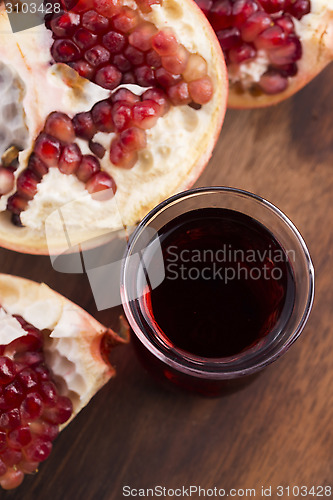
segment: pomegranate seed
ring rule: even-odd
[[[65,63],[76,61],[80,58],[80,51],[78,47],[71,40],[65,39],[59,39],[54,42],[51,48],[51,52],[52,56],[56,62],[60,62]]]
[[[15,361],[22,364],[26,365],[31,366],[38,364],[43,361],[43,357],[42,353],[34,352],[26,352],[22,354],[16,354],[15,357]]]
[[[125,50],[124,53],[125,56],[130,63],[136,66],[142,65],[144,61],[144,53],[134,47],[129,45]]]
[[[163,68],[160,68],[155,71],[155,77],[157,81],[160,86],[166,89],[172,86],[181,81],[181,76],[179,75],[175,75],[171,73]]]
[[[218,38],[222,48],[225,51],[237,46],[240,45],[241,41],[241,37],[239,29],[235,27],[231,28],[222,30],[217,33]]]
[[[152,11],[151,6],[157,4],[161,4],[162,2],[162,0],[136,0],[136,2],[138,5],[141,11],[145,13],[148,13]]]
[[[281,75],[285,77],[290,77],[295,76],[298,72],[297,64],[293,63],[291,64],[283,65],[278,67],[278,70]]]
[[[41,438],[44,438],[45,440],[52,441],[58,436],[59,432],[59,426],[55,424],[51,424],[41,421],[35,421],[30,424],[30,431],[35,435],[36,435]]]
[[[106,32],[108,28],[109,24],[108,19],[100,14],[93,10],[89,10],[83,14],[81,22],[83,27],[96,34],[100,35]]]
[[[27,460],[22,459],[19,463],[18,466],[19,471],[22,471],[23,473],[32,474],[38,471],[38,468],[39,462],[31,462]]]
[[[82,28],[78,30],[77,30],[74,36],[74,40],[77,45],[82,49],[87,49],[93,46],[96,42],[98,38],[96,34],[92,33],[89,30]]]
[[[187,83],[182,81],[171,87],[167,89],[167,94],[172,104],[177,105],[175,106],[188,104],[191,102],[191,98],[189,92],[188,84]]]
[[[294,23],[291,17],[287,15],[285,15],[277,19],[275,19],[275,23],[282,28],[285,33],[288,34],[294,33],[295,27]]]
[[[33,152],[29,159],[28,165],[28,169],[31,170],[41,178],[47,173],[48,173],[49,169],[47,165],[34,153]]]
[[[150,68],[146,66],[142,66],[135,69],[134,72],[135,77],[138,84],[139,85],[143,87],[148,87],[153,86],[157,83],[156,82],[154,71]]]
[[[0,452],[4,450],[7,446],[6,439],[6,432],[2,431],[0,431]]]
[[[16,215],[20,215],[22,211],[26,210],[28,204],[28,200],[24,198],[16,193],[7,199],[7,209],[11,212]]]
[[[211,78],[207,76],[200,79],[192,81],[188,84],[189,93],[193,101],[198,104],[202,105],[207,103],[211,100],[213,93],[213,86]]]
[[[233,25],[237,27],[241,27],[248,18],[258,10],[258,4],[250,0],[237,0],[233,5],[232,11],[233,17]]]
[[[89,155],[84,155],[83,154],[81,163],[77,171],[76,170],[76,175],[79,180],[83,182],[87,182],[94,174],[100,171],[100,164],[98,159],[93,156],[88,154]]]
[[[176,53],[170,56],[162,56],[162,66],[168,71],[173,74],[181,74],[186,68],[189,57],[189,52],[181,44],[178,48]]]
[[[104,16],[109,19],[113,17],[116,14],[120,12],[122,6],[120,0],[94,0],[94,9],[100,14]]]
[[[231,63],[240,64],[243,62],[248,61],[255,58],[255,57],[257,53],[256,49],[251,45],[245,43],[237,47],[230,50],[228,56]]]
[[[41,415],[42,411],[42,400],[40,396],[37,392],[29,392],[26,397],[22,403],[20,408],[22,419],[27,422],[37,419]]]
[[[1,457],[2,461],[6,464],[7,467],[12,467],[20,462],[22,455],[21,451],[9,448],[7,448],[1,453]]]
[[[82,155],[80,149],[78,145],[74,143],[66,145],[63,149],[59,162],[59,170],[63,173],[69,175],[75,173],[79,166],[81,161]]]
[[[89,143],[89,147],[92,153],[100,159],[101,159],[104,157],[106,150],[104,146],[97,142],[90,140]]]
[[[208,17],[215,31],[222,30],[231,26],[232,24],[232,6],[230,0],[219,0],[213,4],[213,6],[209,9],[210,13]]]
[[[97,71],[95,78],[95,82],[102,87],[107,89],[112,90],[118,86],[121,81],[122,75],[116,67],[112,65],[107,65]]]
[[[151,23],[147,22],[143,22],[134,29],[128,38],[130,45],[131,45],[140,50],[146,52],[152,48],[152,38],[157,32],[157,28]]]
[[[35,144],[34,151],[45,164],[49,167],[54,167],[58,165],[60,155],[61,151],[61,146],[59,141],[53,137],[48,135],[42,132],[38,137]]]
[[[134,104],[133,109],[133,125],[142,129],[148,129],[153,127],[156,123],[160,115],[161,111],[160,106],[154,101],[148,99],[140,103]]]
[[[2,385],[10,383],[14,378],[16,374],[15,366],[12,360],[4,356],[0,356],[0,384]]]
[[[0,196],[8,193],[13,189],[14,185],[14,176],[12,171],[11,171],[7,168],[0,166]]]
[[[140,20],[137,12],[132,9],[128,7],[123,7],[121,12],[114,17],[113,16],[112,22],[115,29],[123,33],[128,33],[134,29],[138,25]]]
[[[17,191],[20,195],[29,200],[33,198],[37,192],[37,186],[41,179],[31,170],[27,169],[20,174],[17,180]]]
[[[89,80],[93,79],[94,73],[95,72],[94,68],[85,61],[81,60],[69,64],[82,78],[90,79]]]
[[[20,485],[24,479],[24,475],[22,471],[13,469],[9,469],[6,473],[1,479],[0,477],[0,484],[2,488],[6,490],[13,489]]]
[[[241,33],[242,39],[246,42],[253,42],[257,38],[259,34],[263,32],[267,29],[272,26],[272,21],[271,17],[262,11],[258,11],[248,18],[241,28]]]
[[[114,179],[106,172],[98,172],[92,177],[90,179],[86,184],[86,188],[89,193],[93,195],[97,193],[101,193],[96,196],[91,196],[99,201],[105,201],[113,197],[116,191],[116,185]]]
[[[207,64],[204,58],[198,54],[190,54],[186,68],[184,72],[183,71],[183,76],[184,80],[188,82],[194,80],[204,77],[207,73]]]
[[[71,119],[67,115],[63,113],[57,112],[53,112],[47,117],[45,127],[45,132],[50,135],[64,142],[72,142],[75,138],[75,134]]]
[[[116,131],[121,131],[129,127],[132,121],[132,107],[126,102],[121,101],[117,101],[112,108],[112,116]]]
[[[265,11],[269,13],[275,13],[285,9],[286,5],[286,3],[290,0],[260,0],[260,2]]]
[[[161,58],[158,53],[154,50],[152,49],[146,53],[145,60],[148,66],[149,66],[154,69],[160,68],[162,64],[161,59]]]
[[[311,4],[310,0],[297,0],[294,2],[289,4],[287,9],[290,14],[294,17],[299,20],[305,15],[311,12]]]
[[[37,366],[34,370],[38,378],[38,380],[42,381],[43,380],[48,380],[50,376],[50,373],[48,369],[44,366]]]
[[[175,35],[174,31],[170,28],[165,28],[153,36],[152,41],[152,46],[155,50],[160,56],[168,56],[176,53],[178,46],[178,42]]]
[[[37,383],[38,377],[37,379],[37,374],[33,370],[29,368],[25,368],[25,369],[21,371],[18,375],[18,379],[23,388],[27,391],[28,390],[36,389]]]
[[[62,4],[63,3],[67,10],[71,10],[72,12],[79,13],[84,12],[93,7],[93,0],[61,0]]]
[[[280,46],[284,43],[286,39],[286,35],[280,26],[275,25],[275,26],[269,28],[262,32],[257,38],[254,43],[258,49],[266,49],[270,50],[276,48]]]
[[[4,412],[0,415],[0,428],[8,431],[13,430],[19,426],[21,421],[20,417],[20,413],[18,409],[16,408],[15,408],[8,411]]]
[[[288,82],[286,78],[281,75],[278,71],[273,70],[269,70],[262,76],[259,82],[260,88],[267,94],[277,94],[282,92],[288,87]]]
[[[122,54],[117,54],[113,59],[113,63],[121,72],[125,72],[130,70],[132,67],[132,65],[128,59]]]
[[[89,140],[94,136],[97,131],[90,112],[82,112],[74,116],[73,120],[73,125],[75,130],[76,136],[84,139]]]
[[[129,152],[146,148],[147,143],[146,134],[144,130],[136,127],[131,127],[124,131],[120,135],[120,143],[122,148],[125,152]]]
[[[129,169],[133,167],[136,163],[138,159],[138,155],[137,151],[129,152],[125,152],[121,146],[119,138],[115,138],[111,143],[110,150],[110,159],[111,163],[117,166],[122,168]]]
[[[50,454],[52,449],[52,444],[50,441],[44,440],[40,438],[35,438],[25,449],[25,453],[29,461],[40,462],[46,460]]]
[[[208,15],[212,9],[213,4],[213,0],[196,0],[196,2],[199,7],[208,18]],[[215,4],[218,3],[217,1]]]
[[[27,445],[31,440],[31,433],[28,426],[21,426],[16,429],[12,431],[8,434],[8,442],[11,447],[18,450]]]
[[[19,406],[22,401],[24,397],[24,395],[22,387],[19,382],[15,380],[15,381],[5,387],[3,396],[5,400],[7,408],[10,409],[14,408]]]
[[[50,23],[50,26],[54,34],[59,37],[68,37],[72,36],[75,31],[75,29],[79,26],[80,22],[80,17],[79,15],[67,12],[62,12],[61,15],[57,15],[56,17],[53,17]]]
[[[63,396],[59,396],[56,407],[50,408],[45,408],[44,412],[44,416],[45,420],[51,423],[56,424],[61,424],[67,421],[70,417],[72,413],[73,409],[71,401],[69,398]]]
[[[129,90],[125,88],[121,88],[114,92],[111,97],[111,101],[114,103],[119,101],[123,101],[127,103],[128,104],[133,104],[140,101],[140,97]]]
[[[53,406],[56,404],[58,396],[57,390],[53,382],[49,381],[45,381],[41,383],[39,391],[43,401],[47,406]]]
[[[170,104],[168,100],[167,96],[163,90],[162,89],[154,88],[155,89],[150,89],[146,91],[142,94],[142,99],[143,101],[148,99],[151,100],[155,101],[160,107],[160,115],[163,116],[170,108]]]
[[[269,57],[272,64],[277,65],[287,65],[295,62],[302,57],[302,46],[298,38],[294,37],[295,36],[290,36],[287,40],[285,45],[269,52]]]
[[[94,105],[91,111],[92,118],[94,123],[98,131],[109,133],[114,131],[114,125],[112,117],[112,106],[108,101],[104,100],[99,102]]]
[[[103,43],[105,47],[109,50],[111,54],[117,54],[123,51],[126,45],[126,40],[125,36],[121,33],[114,31],[109,31],[108,33],[104,35],[103,39]]]
[[[110,54],[108,50],[101,45],[97,45],[86,51],[84,56],[88,63],[93,66],[96,67],[106,63],[110,60]]]
[[[1,458],[0,459],[0,478],[6,473],[7,469],[7,467]]]

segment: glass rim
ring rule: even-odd
[[[233,378],[257,372],[277,359],[296,341],[302,332],[308,320],[314,300],[314,268],[308,248],[301,234],[295,225],[284,212],[272,203],[260,196],[246,190],[224,186],[209,186],[194,188],[178,193],[163,201],[151,210],[142,220],[129,238],[122,263],[120,289],[122,303],[126,317],[138,340],[158,359],[174,369],[200,378],[219,379]],[[126,267],[131,251],[143,229],[167,208],[179,202],[196,196],[212,194],[221,193],[238,195],[261,204],[276,215],[293,234],[299,244],[304,257],[308,273],[308,288],[307,299],[303,307],[303,312],[295,327],[287,338],[277,349],[267,353],[263,359],[259,359],[247,367],[236,367],[239,354],[227,357],[210,358],[197,356],[178,348],[170,352],[170,357],[153,344],[144,333],[134,317],[126,289]],[[247,358],[253,360],[264,353],[260,350],[256,352],[251,347],[243,354],[251,354]],[[175,351],[183,357],[179,360],[172,355]]]

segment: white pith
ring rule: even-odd
[[[148,147],[139,153],[139,160],[132,170],[121,169],[111,164],[107,152],[101,163],[103,168],[113,176],[117,185],[117,194],[109,201],[95,201],[86,191],[83,184],[73,176],[66,176],[54,168],[44,177],[33,200],[29,202],[28,209],[20,215],[25,228],[14,227],[5,212],[7,196],[3,196],[0,201],[0,239],[8,241],[9,246],[29,248],[34,252],[47,250],[45,238],[45,220],[52,214],[48,227],[48,237],[49,251],[55,252],[60,248],[66,248],[69,240],[74,244],[82,240],[136,223],[152,208],[163,199],[191,184],[207,161],[212,151],[225,109],[226,94],[224,69],[221,63],[221,54],[214,44],[209,26],[203,22],[202,15],[196,7],[188,8],[188,1],[165,0],[163,6],[154,6],[153,13],[143,16],[159,27],[172,26],[180,42],[191,52],[201,54],[208,62],[208,73],[213,80],[215,89],[213,99],[198,111],[186,106],[174,107],[163,117],[159,119],[155,127],[147,131]],[[9,31],[5,34],[7,47],[16,44],[21,50],[11,49],[12,55],[9,59],[2,52],[1,43],[4,35],[0,32],[0,61],[13,65],[25,84],[26,92],[23,102],[30,139],[27,148],[19,155],[20,165],[16,176],[25,168],[31,151],[32,142],[40,131],[48,114],[56,110],[67,113],[71,116],[80,111],[89,110],[93,103],[109,96],[109,92],[76,76],[74,72],[61,65],[49,66],[50,57],[51,33],[43,25],[13,35]],[[114,134],[98,134],[95,139],[101,141],[108,149]],[[83,153],[91,153],[85,141],[78,141]],[[1,29],[7,23],[6,15],[2,10]],[[64,81],[74,78],[69,87]],[[27,63],[33,66],[32,70],[27,69]],[[61,207],[61,218],[58,211]],[[128,5],[136,5],[127,1]],[[65,222],[66,236],[63,226]]]

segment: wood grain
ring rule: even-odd
[[[333,236],[332,232],[333,220],[332,195],[333,189],[333,67],[331,66],[298,95],[277,107],[264,110],[228,112],[220,139],[211,161],[197,185],[229,185],[252,191],[268,199],[284,211],[295,223],[308,243],[316,269],[316,300],[310,320],[301,338],[286,355],[272,365],[245,390],[217,399],[208,399],[160,387],[141,368],[130,345],[118,350],[111,356],[119,375],[103,389],[56,441],[52,455],[41,467],[38,475],[26,478],[22,486],[12,493],[0,493],[1,498],[67,500],[120,500],[125,484],[135,488],[149,488],[160,485],[170,488],[193,485],[209,488],[255,488],[259,499],[261,485],[268,486],[318,485],[333,484],[333,326]],[[117,310],[97,313],[85,275],[64,275],[53,271],[48,258],[22,255],[1,249],[1,271],[43,281],[85,308],[107,324],[114,322]]]

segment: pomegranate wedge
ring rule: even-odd
[[[35,473],[39,463],[47,459],[52,450],[53,442],[62,428],[84,407],[98,390],[114,375],[115,371],[108,361],[107,355],[111,348],[128,340],[127,325],[123,324],[122,337],[99,323],[79,307],[44,285],[9,275],[0,274],[0,485],[5,489],[13,489],[21,483],[25,473]]]
[[[209,20],[217,35],[225,56],[229,71],[230,91],[228,104],[230,107],[243,108],[260,107],[278,103],[300,90],[333,60],[333,6],[331,0],[195,0]]]
[[[0,7],[0,63],[2,116],[9,115],[2,127],[0,149],[0,243],[6,247],[28,253],[46,254],[51,246],[53,254],[66,248],[68,241],[86,241],[107,232],[137,223],[153,206],[172,194],[188,187],[195,181],[209,160],[221,127],[226,107],[228,85],[223,55],[213,30],[197,5],[191,0],[142,0],[134,1],[112,0],[52,0],[47,4],[53,6],[38,25],[13,34],[4,5]],[[46,240],[46,221],[61,209],[61,216],[52,218]],[[71,235],[64,235],[64,222]]]

